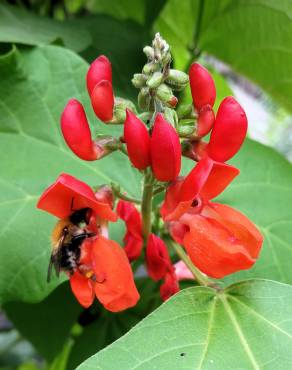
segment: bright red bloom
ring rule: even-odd
[[[74,177],[67,174],[61,174],[55,182],[55,183],[46,189],[40,198],[37,205],[38,208],[50,213],[59,218],[63,218],[67,217],[75,211],[84,208],[90,208],[95,212],[97,216],[105,220],[113,221],[117,221],[117,215],[112,210],[108,202],[99,200],[96,198],[94,193],[90,186]]]
[[[86,78],[87,87],[89,96],[91,96],[92,93],[96,85],[99,83],[103,80],[110,81],[108,82],[112,83],[112,71],[111,64],[107,57],[103,55],[101,55],[92,62],[88,70]]]
[[[166,193],[165,200],[161,208],[161,215],[165,221],[178,220],[183,214],[189,210],[192,205],[197,209],[202,206],[202,203],[207,200],[211,200],[220,194],[239,173],[238,169],[232,166],[219,162],[215,162],[208,158],[201,160],[185,178],[179,178],[169,186]]]
[[[185,234],[183,243],[189,256],[194,264],[203,272],[209,276],[215,278],[221,278],[225,276],[241,270],[248,269],[255,263],[260,251],[263,241],[262,235],[252,222],[245,216],[236,210],[228,206],[216,203],[207,203],[199,214],[191,214],[187,213],[182,217],[181,222],[189,227],[189,231]]]
[[[101,156],[101,150],[94,142],[91,137],[91,133],[84,109],[80,102],[75,99],[71,99],[67,104],[62,114],[61,119],[61,129],[65,140],[70,149],[80,158],[84,160],[91,161],[96,159]]]
[[[92,106],[94,111],[96,115],[101,121],[106,122],[110,121],[113,117],[114,99],[112,84],[112,71],[111,64],[107,58],[102,55],[97,58],[90,66],[86,76],[87,86],[88,92],[91,99]]]
[[[236,154],[240,148],[245,138],[248,124],[246,115],[243,109],[237,101],[232,97],[226,97],[221,103],[219,107],[213,129],[211,133],[210,140],[207,149],[208,156],[217,161],[224,162],[228,160]]]
[[[162,239],[153,234],[150,234],[147,241],[146,254],[146,258],[147,270],[150,277],[154,280],[159,280],[164,278],[168,270],[173,270],[167,247]]]
[[[136,117],[134,113],[127,109],[126,114],[126,119],[124,125],[124,137],[127,147],[129,157],[134,167],[142,170],[150,165],[150,137],[147,129],[142,121]]]
[[[212,107],[209,105],[205,105],[200,109],[198,117],[197,125],[197,129],[196,136],[200,138],[206,136],[211,130],[214,124],[215,118],[215,116]]]
[[[160,287],[160,295],[163,301],[167,300],[168,299],[173,295],[179,291],[179,288],[178,281],[174,272],[175,271],[168,271],[165,276],[163,284]]]
[[[160,181],[171,181],[175,179],[178,175],[180,171],[181,165],[181,147],[178,135],[174,128],[166,121],[161,113],[156,115],[154,124],[150,143],[151,157],[151,161],[152,169],[156,178]]]
[[[123,200],[119,200],[117,207],[117,213],[120,218],[126,223],[126,233],[124,237],[125,248],[124,248],[127,255],[130,261],[136,260],[141,254],[143,245],[142,228],[142,224],[141,215],[133,204],[129,202]]]
[[[161,209],[161,213],[165,221],[171,221],[168,225],[173,239],[177,242],[184,245],[193,263],[203,272],[209,276],[216,278],[220,278],[237,271],[249,268],[254,264],[261,248],[263,239],[257,228],[241,213],[229,207],[209,202],[222,192],[239,172],[236,168],[223,163],[215,162],[208,158],[201,160],[185,179],[179,179],[171,185],[167,191],[165,201]]]
[[[111,82],[107,81],[108,80],[103,80],[95,86],[91,96],[91,101],[93,109],[96,115],[101,121],[106,122],[110,122],[113,117],[114,100],[114,96]]]
[[[190,84],[193,101],[195,108],[199,111],[203,106],[208,105],[213,107],[216,97],[216,91],[215,84],[211,75],[206,68],[201,65],[197,63],[193,63],[190,68],[189,72]]]
[[[74,294],[83,307],[89,307],[92,303],[94,298],[94,294],[107,310],[114,312],[122,311],[135,305],[140,298],[134,282],[133,274],[126,255],[124,251],[117,243],[102,236],[97,236],[99,237],[86,239],[81,246],[81,254],[79,270],[74,273],[70,280],[71,287]]]

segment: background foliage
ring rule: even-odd
[[[109,127],[97,121],[90,108],[84,79],[88,65],[98,54],[106,54],[112,61],[115,93],[133,99],[137,94],[130,82],[133,73],[140,71],[144,61],[142,49],[158,30],[172,46],[175,66],[186,70],[195,58],[212,67],[226,63],[231,74],[237,73],[254,83],[267,94],[275,106],[292,111],[292,39],[292,1],[258,0],[138,0],[104,0],[28,1],[1,1],[0,6],[0,210],[1,220],[0,243],[0,304],[18,333],[11,343],[5,342],[7,327],[2,328],[3,348],[0,352],[0,366],[6,369],[32,370],[37,368],[72,369],[122,335],[160,304],[157,285],[139,281],[142,298],[138,306],[124,313],[116,315],[105,312],[98,305],[84,312],[73,298],[64,278],[47,284],[45,278],[50,250],[49,235],[55,221],[49,216],[35,209],[36,201],[43,190],[62,172],[68,172],[93,185],[114,181],[119,182],[129,195],[136,196],[140,193],[140,179],[120,153],[95,163],[82,162],[66,148],[59,131],[59,116],[67,100],[73,96],[83,102],[93,130],[99,133],[122,129]],[[291,229],[292,219],[292,165],[273,149],[248,139],[243,149],[232,162],[241,169],[241,174],[220,199],[244,212],[259,226],[265,236],[265,243],[259,260],[253,269],[228,277],[224,284],[235,283],[219,294],[210,289],[197,287],[183,291],[163,305],[120,340],[81,365],[79,369],[113,369],[118,362],[122,369],[182,368],[192,369],[195,363],[199,369],[234,369],[239,360],[243,369],[282,369],[291,367],[291,315],[292,275],[290,264],[292,257]],[[218,88],[218,101],[230,92],[229,81],[214,68],[214,75]],[[122,240],[123,226],[117,223],[113,230],[115,240]],[[222,355],[227,342],[232,348]],[[240,283],[245,278],[260,279]],[[184,171],[192,164],[185,161]],[[30,348],[24,339],[33,344]]]

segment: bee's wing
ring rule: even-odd
[[[61,251],[65,236],[64,234],[60,239],[57,246],[54,249],[51,255],[48,268],[47,277],[47,282],[50,282],[52,273],[52,269],[54,265],[54,268],[57,276],[58,278],[60,273],[61,267],[61,263],[62,251]]]

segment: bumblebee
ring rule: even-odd
[[[48,268],[47,281],[50,282],[52,271],[53,266],[58,277],[61,271],[64,271],[72,275],[76,270],[78,266],[80,258],[82,242],[87,238],[95,235],[95,233],[89,232],[87,229],[91,212],[90,208],[84,208],[73,212],[69,217],[67,217],[58,221],[52,233],[51,239],[53,248]]]

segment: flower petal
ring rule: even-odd
[[[75,271],[75,272],[70,278],[70,284],[72,291],[79,302],[83,307],[88,308],[93,303],[94,297],[94,292],[93,285],[92,281],[81,274],[77,271]]]
[[[223,162],[227,161],[237,153],[241,146],[245,138],[248,124],[246,115],[243,109],[233,97],[226,97],[221,103],[218,110],[208,146],[208,155],[216,161]]]
[[[172,266],[167,247],[162,239],[151,233],[147,241],[146,254],[146,258],[147,270],[149,275],[154,281],[162,279],[165,276],[167,271],[172,268]]]
[[[167,300],[168,299],[173,295],[179,291],[179,287],[177,279],[175,274],[174,271],[171,271],[166,274],[163,284],[160,287],[160,294],[163,301]]]
[[[93,109],[96,115],[101,121],[106,122],[110,121],[113,117],[114,99],[113,89],[110,81],[103,80],[97,84],[93,90],[91,96],[91,101]]]
[[[87,73],[86,79],[88,92],[91,97],[91,95],[96,85],[103,80],[106,80],[112,83],[112,73],[111,64],[107,57],[106,58],[103,54],[93,61],[90,66]]]
[[[126,119],[124,125],[124,138],[127,146],[128,154],[133,166],[141,170],[144,169],[150,165],[150,137],[148,131],[146,127],[142,121],[136,117],[134,113],[127,109],[126,114]]]
[[[255,263],[262,245],[263,239],[259,231],[246,216],[235,210],[230,207],[219,204],[212,203],[204,207],[202,214],[193,215],[189,214],[182,217],[182,222],[189,226],[190,231],[185,234],[184,241],[184,245],[189,256],[194,264],[204,273],[213,278],[221,278],[232,273],[242,270],[248,269]]]
[[[114,312],[122,311],[135,305],[140,297],[135,285],[133,274],[126,254],[121,246],[113,241],[100,236],[95,241],[92,253],[93,253],[93,266],[96,278],[95,289],[95,293],[97,298],[104,306],[107,310]]]
[[[51,186],[44,191],[39,200],[37,206],[38,208],[50,213],[57,217],[62,218],[67,217],[75,211],[84,208],[92,208],[100,218],[111,221],[117,221],[117,215],[112,210],[109,204],[98,201],[95,196],[93,191],[89,185],[68,174],[61,174]]]
[[[150,143],[151,155],[152,169],[156,178],[160,181],[171,181],[175,179],[178,175],[180,171],[181,165],[181,147],[178,135],[174,128],[166,121],[161,113],[156,115],[154,124]]]
[[[71,99],[67,104],[62,114],[61,119],[61,129],[65,140],[70,149],[80,158],[84,160],[91,161],[97,159],[97,148],[94,144],[91,137],[91,133],[86,116],[85,112],[83,107],[79,101],[75,99]]]
[[[205,105],[209,105],[213,107],[216,97],[216,90],[214,81],[211,75],[208,70],[198,63],[193,63],[190,68],[189,72],[190,82],[191,91],[194,105],[197,110],[199,110]]]

